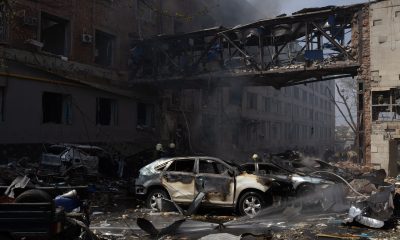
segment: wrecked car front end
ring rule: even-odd
[[[139,172],[138,179],[137,177],[134,181],[134,192],[136,196],[142,199],[145,197],[148,192],[149,187],[156,185],[161,185],[161,180],[160,176],[161,172],[166,166],[170,159],[163,158],[155,161],[145,166],[139,170]]]
[[[252,215],[259,211],[260,209],[272,204],[272,196],[269,191],[274,180],[268,176],[263,176],[242,172],[235,166],[216,158],[210,157],[183,157],[179,158],[160,159],[142,168],[138,177],[135,181],[135,190],[136,196],[146,201],[147,208],[155,208],[157,198],[167,198],[179,204],[190,205],[199,193],[203,193],[204,197],[201,202],[202,205],[212,207],[227,207],[235,209],[239,209],[240,214],[245,215]]]

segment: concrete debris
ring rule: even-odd
[[[237,236],[227,233],[219,233],[215,234],[211,234],[203,237],[198,240],[212,240],[216,239],[225,240],[239,240],[243,238],[241,236]]]
[[[371,194],[372,192],[376,192],[377,190],[374,184],[372,184],[369,180],[365,179],[355,179],[351,181],[350,184],[357,192],[364,194]],[[354,195],[356,193],[349,193]]]
[[[395,184],[398,180],[394,178],[388,178],[383,170],[372,170],[366,173],[366,168],[353,171],[357,166],[346,163],[333,165],[315,158],[307,158],[296,152],[288,151],[263,160],[258,160],[238,166],[229,162],[209,157],[205,158],[194,156],[195,161],[189,161],[191,157],[180,158],[176,157],[157,160],[142,168],[136,181],[107,178],[99,178],[86,186],[72,186],[58,181],[54,183],[41,181],[39,176],[32,173],[15,178],[8,186],[1,187],[6,195],[0,198],[1,204],[14,203],[14,199],[28,190],[38,190],[48,192],[53,200],[56,208],[63,209],[67,218],[75,219],[67,221],[69,225],[74,226],[82,233],[86,232],[87,239],[178,239],[183,238],[200,239],[313,239],[317,237],[347,239],[358,239],[365,234],[340,228],[342,224],[360,227],[367,236],[382,236],[381,228],[391,228],[390,225],[400,213],[400,197],[395,192]],[[243,204],[242,212],[238,212],[242,217],[234,216],[233,208],[209,211],[209,206],[220,206],[217,201],[235,201],[237,205]],[[248,184],[252,186],[265,186],[265,195],[250,192],[240,194]],[[162,183],[165,189],[156,191],[149,183]],[[129,197],[128,185],[133,183],[136,195]],[[189,195],[181,194],[187,192],[189,184],[196,194]],[[141,208],[140,193],[143,193],[145,206],[150,208]],[[253,214],[242,214],[257,208],[261,202],[260,209]],[[235,194],[242,195],[242,198],[235,198]],[[19,168],[17,164],[13,164],[13,168]],[[186,200],[179,200],[184,195]],[[248,182],[243,185],[244,180]]]

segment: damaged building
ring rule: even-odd
[[[388,171],[392,176],[397,174],[398,98],[395,57],[396,51],[396,35],[397,7],[386,0],[366,4],[301,10],[289,16],[285,15],[236,26],[211,27],[229,21],[214,15],[220,6],[213,3],[206,6],[201,2],[180,5],[173,1],[98,1],[76,4],[72,1],[2,1],[1,29],[0,128],[1,156],[5,159],[18,153],[38,155],[43,143],[66,142],[111,145],[121,151],[136,152],[140,149],[152,148],[156,142],[168,143],[173,141],[187,153],[203,153],[243,159],[251,153],[271,153],[290,148],[301,150],[317,155],[334,144],[335,108],[332,98],[335,93],[333,79],[352,77],[359,82],[358,117],[358,137],[360,161]],[[252,6],[246,5],[242,11],[253,12]]]
[[[279,89],[268,87],[243,88],[239,85],[231,88],[219,88],[213,87],[166,90],[160,94],[152,89],[137,87],[131,71],[135,64],[133,42],[159,34],[178,33],[229,22],[227,17],[219,18],[216,13],[221,8],[216,2],[207,6],[202,3],[180,5],[173,1],[124,1],[120,2],[98,1],[77,5],[70,1],[55,2],[5,1],[2,5],[2,62],[0,97],[1,129],[1,155],[4,159],[26,155],[38,156],[44,143],[61,143],[65,142],[97,144],[129,154],[144,148],[153,147],[160,139],[164,142],[176,141],[180,147],[192,152],[206,152],[213,155],[232,152],[232,156],[241,153],[243,158],[253,151],[274,152],[290,147],[301,149],[317,145],[320,149],[333,143],[334,109],[327,94],[327,86],[334,92],[330,83],[316,83]],[[278,56],[285,62],[291,53],[293,46],[287,46]],[[248,14],[257,10],[248,3],[242,10]],[[172,12],[186,13],[181,15],[171,16]],[[149,66],[152,59],[145,59]],[[236,1],[234,6],[244,5]],[[128,20],[133,24],[122,24]],[[141,69],[148,73],[152,69]],[[303,140],[310,137],[310,141]]]
[[[334,106],[329,95],[334,92],[334,86],[327,80],[348,77],[352,77],[358,84],[358,92],[357,137],[359,162],[386,170],[390,176],[396,176],[398,163],[398,101],[396,59],[397,39],[395,30],[398,17],[396,4],[389,1],[377,1],[368,3],[338,7],[314,8],[301,10],[289,16],[283,15],[273,19],[262,20],[230,28],[212,28],[180,35],[164,35],[149,40],[162,46],[154,59],[161,68],[153,69],[150,75],[135,76],[132,81],[139,85],[150,84],[156,80],[159,85],[179,88],[166,93],[166,105],[175,105],[175,112],[165,116],[191,130],[192,143],[202,149],[214,149],[215,153],[230,152],[234,156],[238,156],[235,148],[241,148],[238,152],[274,152],[281,146],[304,149],[311,144],[321,151],[326,145],[333,146]],[[161,133],[168,138],[171,134],[167,125],[167,130]],[[317,91],[323,96],[315,97]],[[308,102],[304,106],[301,101]]]
[[[158,34],[160,30],[151,24],[143,24],[146,12],[137,1],[92,1],[88,2],[60,1],[4,1],[0,2],[1,14],[1,29],[0,118],[0,158],[4,160],[11,157],[30,156],[35,159],[42,150],[42,143],[87,143],[107,146],[107,149],[113,148],[126,153],[133,152],[153,144],[158,138],[155,116],[157,110],[155,106],[157,99],[153,93],[135,89],[128,89],[129,51],[132,41],[140,37],[138,26],[142,26],[141,30]]]
[[[368,9],[363,17],[365,37],[361,38],[364,48],[360,78],[361,79],[359,91],[360,93],[359,107],[363,122],[365,141],[365,157],[366,163],[370,163],[378,168],[384,168],[390,176],[396,176],[398,172],[400,127],[399,121],[400,117],[399,74],[397,59],[399,36],[397,29],[400,15],[399,1],[378,1],[370,4]]]

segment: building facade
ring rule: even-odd
[[[155,119],[157,98],[155,93],[141,89],[129,89],[128,81],[130,65],[130,49],[133,41],[140,38],[141,31],[151,34],[158,34],[162,29],[157,28],[150,17],[150,24],[142,24],[147,11],[136,1],[125,0],[121,1],[98,0],[92,1],[35,1],[20,0],[16,1],[3,1],[0,5],[1,11],[0,56],[1,60],[0,85],[0,159],[4,160],[8,158],[24,155],[37,156],[42,150],[42,145],[46,143],[80,143],[99,144],[128,154],[151,145],[159,139],[157,124]],[[164,22],[167,30],[169,17]]]
[[[334,109],[327,91],[334,93],[333,82],[315,83],[284,88],[277,90],[271,87],[243,87],[194,89],[165,91],[130,86],[129,81],[132,61],[130,49],[135,41],[156,35],[195,30],[201,27],[210,27],[223,21],[216,18],[217,5],[209,4],[209,11],[203,11],[204,3],[182,5],[177,1],[120,1],[98,0],[89,2],[63,1],[46,1],[34,2],[25,0],[0,5],[6,14],[2,15],[0,36],[2,43],[0,50],[1,63],[0,82],[0,157],[7,158],[15,155],[41,152],[43,143],[60,143],[65,142],[97,144],[111,147],[126,154],[133,153],[144,148],[149,148],[161,140],[166,143],[183,139],[182,147],[189,149],[192,153],[216,154],[234,159],[245,159],[252,152],[269,153],[289,149],[299,149],[317,153],[326,147],[333,145]],[[247,5],[246,12],[252,12]]]
[[[359,90],[360,94],[359,109],[363,119],[362,134],[364,136],[363,141],[362,149],[365,154],[365,162],[377,168],[382,168],[386,170],[390,176],[395,176],[398,174],[399,152],[400,126],[400,106],[399,77],[400,72],[398,66],[397,55],[400,51],[398,45],[400,39],[398,31],[400,19],[400,1],[380,1],[372,3],[364,9],[363,21],[364,25],[363,32],[364,37],[362,39],[365,47],[360,77],[360,86]]]
[[[335,107],[330,94],[334,95],[334,81],[327,81],[289,87],[278,90],[272,87],[244,87],[218,88],[198,90],[191,89],[180,91],[167,91],[165,100],[168,106],[165,111],[165,118],[162,122],[166,123],[163,134],[164,140],[175,139],[174,132],[177,127],[187,129],[187,137],[190,143],[192,151],[202,154],[213,154],[237,161],[246,161],[254,153],[267,154],[296,149],[310,155],[319,156],[327,149],[333,150],[335,139],[334,133],[335,129]]]

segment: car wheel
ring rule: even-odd
[[[165,190],[161,189],[153,189],[148,195],[146,200],[146,204],[147,208],[155,210],[157,209],[157,202],[156,204],[157,199],[163,198],[165,199],[169,199],[169,195],[168,194]]]
[[[15,200],[16,203],[47,203],[52,201],[52,199],[49,194],[41,190],[35,189],[30,189],[32,190],[28,190],[20,194]]]
[[[266,207],[266,203],[264,197],[263,199],[262,195],[256,192],[248,192],[244,194],[240,197],[239,204],[239,213],[242,215],[253,216],[259,212],[262,209]]]

